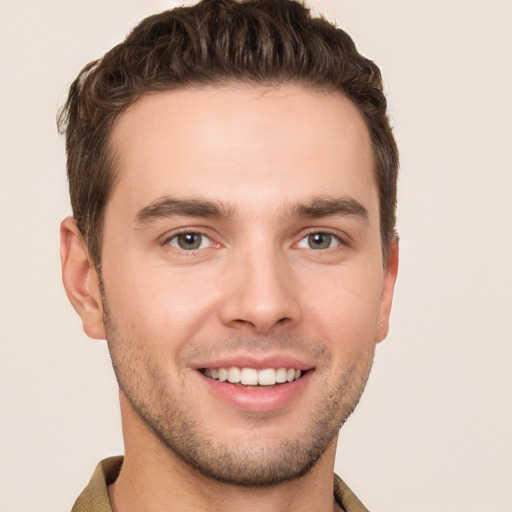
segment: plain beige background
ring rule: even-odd
[[[401,267],[390,335],[378,350],[373,374],[361,405],[342,431],[336,468],[373,512],[510,512],[512,508],[512,175],[511,163],[512,127],[512,2],[508,0],[311,0],[310,4],[334,19],[354,37],[363,53],[377,61],[384,73],[392,115],[402,156],[399,217],[401,240]],[[68,85],[82,66],[111,47],[141,18],[176,4],[165,0],[0,0],[0,167],[1,171],[0,442],[0,511],[5,512],[67,512],[100,458],[122,452],[116,385],[104,342],[87,339],[61,287],[58,251],[58,222],[70,212],[66,191],[64,146],[55,129],[55,113]]]

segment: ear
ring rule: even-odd
[[[394,237],[390,245],[384,276],[383,285],[380,302],[379,316],[377,330],[377,342],[384,340],[388,333],[389,329],[389,321],[395,285],[397,276],[399,259],[399,246],[398,237]]]
[[[70,302],[82,320],[84,332],[90,337],[97,339],[105,339],[105,332],[103,322],[103,315],[99,279],[86,247],[85,241],[73,218],[69,217],[62,221],[60,229],[60,247],[63,284]]]

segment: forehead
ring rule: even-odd
[[[292,84],[273,87],[238,85],[194,87],[146,95],[119,117],[112,132],[111,143],[116,156],[118,176],[111,203],[118,197],[138,208],[163,195],[189,197],[198,196],[247,204],[292,201],[300,200],[309,193],[317,195],[340,194],[367,195],[369,190],[376,197],[373,169],[373,154],[369,133],[357,108],[341,93],[313,92]]]

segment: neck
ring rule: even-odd
[[[109,486],[109,495],[113,512],[164,512],[168,511],[179,512],[199,511],[210,512],[237,512],[241,510],[248,512],[329,512],[339,509],[333,500],[333,475],[336,439],[331,444],[316,465],[305,476],[271,486],[265,487],[244,487],[222,483],[202,474],[193,468],[158,440],[150,430],[137,417],[125,422],[127,410],[123,413],[123,430],[125,442],[125,460],[118,479]]]

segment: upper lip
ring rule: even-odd
[[[197,370],[207,368],[227,368],[232,367],[261,369],[270,368],[282,368],[280,367],[292,368],[303,371],[311,370],[316,366],[305,358],[295,356],[287,354],[264,354],[260,355],[250,354],[240,354],[236,355],[232,354],[227,356],[222,356],[195,361],[190,366]]]

